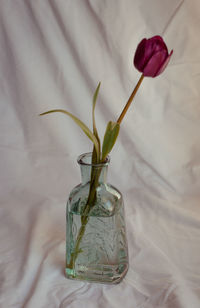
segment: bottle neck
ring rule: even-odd
[[[81,174],[82,184],[85,184],[91,181],[91,173],[93,169],[93,175],[94,173],[99,176],[99,183],[103,183],[105,184],[107,180],[107,173],[109,161],[109,157],[105,163],[97,164],[92,164],[91,161],[92,153],[87,153],[79,156],[78,160],[79,166],[80,164]]]
[[[107,180],[107,166],[105,167],[100,167],[96,168],[93,166],[81,166],[81,176],[82,184],[85,184],[91,181],[91,177],[92,167],[95,173],[96,174],[100,174],[99,177],[99,183],[103,183],[105,184]]]

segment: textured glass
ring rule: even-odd
[[[128,269],[128,253],[125,226],[124,213],[124,207],[121,193],[111,185],[106,183],[106,176],[108,163],[100,166],[95,166],[96,169],[100,167],[100,174],[98,185],[96,188],[96,197],[94,205],[89,211],[87,215],[83,217],[84,210],[88,200],[88,196],[90,188],[90,182],[91,166],[89,163],[90,154],[86,154],[78,161],[81,167],[82,183],[74,188],[70,194],[67,205],[67,218],[66,247],[66,275],[68,278],[91,281],[105,283],[117,283],[121,281],[125,275]]]

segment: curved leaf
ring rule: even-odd
[[[106,131],[105,131],[103,143],[102,150],[102,161],[104,161],[107,156],[111,151],[116,141],[117,137],[119,133],[120,128],[120,124],[116,122],[109,121],[107,125]]]
[[[93,132],[96,137],[98,136],[96,125],[95,118],[95,112],[94,114],[97,99],[101,83],[100,81],[99,83],[94,94],[93,99],[93,106],[92,111],[93,127]]]
[[[98,142],[99,150],[99,154],[101,150],[101,145],[100,138],[99,138],[96,126],[95,115],[95,108],[98,95],[101,83],[100,81],[95,91],[93,98],[92,115],[93,129],[93,133],[95,136]],[[98,162],[97,159],[97,155],[95,147],[94,147],[93,151],[92,160],[93,163]]]
[[[97,139],[90,129],[80,120],[76,117],[67,111],[66,111],[62,109],[53,109],[55,110],[50,110],[46,112],[40,114],[40,116],[55,112],[60,112],[66,114],[72,118],[79,126],[89,138],[94,144],[97,154],[98,160],[100,155],[99,150],[98,140]]]

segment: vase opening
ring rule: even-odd
[[[92,172],[96,173],[97,176],[99,172],[98,182],[101,183],[106,183],[107,179],[107,175],[108,167],[110,162],[110,158],[109,156],[107,157],[105,162],[101,163],[95,164],[92,163],[92,153],[84,153],[78,157],[77,161],[79,165],[81,170],[81,174],[82,184],[84,183],[84,184],[91,181],[91,174]]]

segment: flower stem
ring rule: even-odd
[[[120,124],[124,117],[134,97],[142,82],[143,81],[144,75],[142,74],[136,86],[130,96],[122,112],[117,121],[117,123],[119,123]]]
[[[96,188],[98,187],[100,174],[101,174],[101,168],[97,170],[96,171],[94,167],[92,167],[91,173],[91,177],[90,188],[88,197],[87,202],[83,210],[83,212],[81,216],[81,226],[78,233],[74,249],[72,254],[71,255],[70,263],[68,264],[67,265],[68,268],[74,269],[76,258],[77,260],[78,255],[81,251],[79,248],[80,244],[85,232],[86,226],[89,220],[89,214],[91,210],[94,206],[96,201]]]

